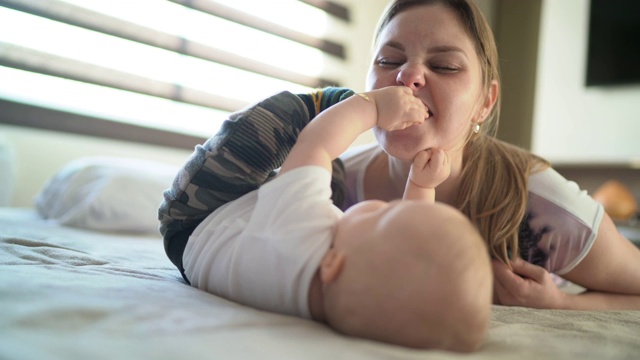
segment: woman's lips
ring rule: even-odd
[[[432,117],[434,115],[431,109],[431,108],[426,102],[422,101],[428,112],[429,117]]]

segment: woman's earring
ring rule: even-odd
[[[476,134],[479,133],[480,129],[480,124],[478,123],[476,123],[473,128],[473,132]]]

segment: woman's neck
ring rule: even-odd
[[[364,188],[364,199],[369,200],[374,199],[386,201],[391,201],[402,197],[408,174],[408,169],[405,173],[395,164],[392,172],[387,153],[380,151],[367,166],[365,173],[363,184]],[[394,174],[392,179],[391,174]]]
[[[385,201],[389,201],[402,198],[403,196],[410,169],[411,163],[406,162],[389,156],[382,150],[379,155],[369,164],[366,170],[364,183],[365,195],[365,199],[377,199]],[[447,204],[454,205],[454,200],[457,193],[457,188],[462,167],[462,156],[455,156],[450,158],[451,164],[451,172],[449,178],[436,188],[436,200]]]
[[[385,157],[387,158],[388,168],[388,176],[390,184],[394,192],[398,198],[402,198],[404,194],[404,190],[406,189],[407,180],[410,172],[411,164],[389,156],[385,152]]]

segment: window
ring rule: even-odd
[[[144,142],[189,147],[214,133],[228,114],[262,98],[283,90],[304,92],[314,87],[340,84],[347,70],[345,45],[330,34],[350,32],[348,8],[328,0],[138,0],[118,1],[96,0],[0,0],[0,122]]]

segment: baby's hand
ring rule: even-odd
[[[416,185],[425,188],[435,188],[450,176],[450,164],[447,153],[444,150],[436,148],[432,148],[419,152],[414,159],[410,170],[409,179]]]
[[[388,131],[401,130],[411,126],[421,124],[430,116],[427,107],[421,100],[414,96],[412,90],[405,86],[391,86],[366,93],[373,100],[376,105],[377,113],[377,126]]]

